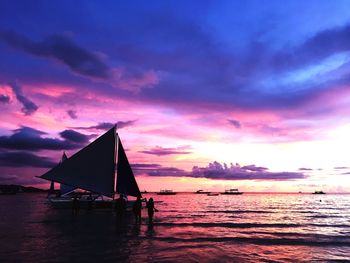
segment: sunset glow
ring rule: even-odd
[[[0,112],[0,184],[21,184],[48,187],[46,183],[36,177],[57,164],[64,150],[69,157],[116,124],[141,190],[154,191],[165,188],[181,191],[194,191],[202,188],[217,192],[234,187],[247,192],[311,192],[318,190],[337,193],[350,191],[350,161],[348,155],[350,144],[350,91],[349,87],[350,37],[349,1],[307,1],[300,12],[300,2],[291,1],[287,4],[281,1],[252,1],[249,6],[243,1],[192,1],[186,5],[168,1],[105,2],[104,6],[92,1],[78,2],[46,2],[20,3],[0,3]]]

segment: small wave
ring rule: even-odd
[[[260,238],[238,237],[208,237],[188,238],[166,237],[152,237],[156,240],[177,243],[191,242],[192,243],[215,242],[225,242],[242,243],[246,243],[260,245],[277,245],[300,246],[300,245],[307,246],[315,246],[319,247],[334,246],[350,246],[350,239],[339,239],[331,240],[333,239],[324,240],[310,239],[288,238]]]
[[[338,218],[343,216],[335,215],[329,215],[318,214],[314,215],[307,216],[307,217],[312,218]]]
[[[207,210],[209,211],[204,211],[202,212],[209,213],[230,213],[237,214],[250,213],[261,214],[265,214],[276,213],[272,211],[262,210]]]
[[[162,222],[158,222],[157,225],[160,226],[165,226],[176,227],[174,226],[183,227],[214,227],[235,228],[259,228],[257,227],[264,228],[285,228],[300,227],[305,226],[304,224],[282,223],[206,223],[202,222],[198,223],[197,222],[191,223],[178,223]]]

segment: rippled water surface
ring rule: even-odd
[[[14,196],[0,196],[0,262],[95,262],[99,261],[110,262],[259,262],[294,262],[350,260],[350,195],[266,194],[245,194],[238,196],[209,196],[197,194],[178,194],[174,196],[159,196],[146,193],[145,198],[153,197],[156,201],[155,205],[158,210],[153,225],[148,225],[146,211],[144,209],[142,225],[134,224],[132,215],[127,216],[122,225],[118,225],[114,214],[107,210],[82,211],[73,217],[70,210],[53,209],[47,203],[43,194],[19,194]]]

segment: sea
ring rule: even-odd
[[[47,201],[44,193],[24,193],[11,196],[0,196],[0,262],[34,262],[38,263],[55,262],[350,262],[350,194],[327,194],[323,195],[303,194],[277,194],[245,193],[241,195],[231,195],[208,196],[204,194],[182,193],[171,196],[163,196],[150,193],[143,195],[147,198],[154,197],[156,211],[153,224],[148,224],[147,209],[142,210],[142,224],[135,224],[132,213],[125,215],[122,222],[118,221],[112,210],[80,210],[78,215],[72,215],[71,209],[53,209]]]

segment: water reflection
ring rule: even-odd
[[[57,262],[74,260],[88,262],[95,262],[96,258],[112,261],[178,261],[180,257],[185,262],[210,261],[281,261],[342,260],[350,258],[350,214],[350,195],[332,195],[322,196],[322,203],[312,195],[259,195],[225,196],[210,197],[186,194],[159,197],[156,204],[160,212],[156,213],[154,223],[148,224],[147,211],[143,210],[142,223],[137,225],[131,213],[119,225],[113,211],[83,211],[72,217],[71,210],[52,210],[45,202],[45,195],[23,195],[0,199],[0,243],[0,259],[5,258],[9,261]]]

